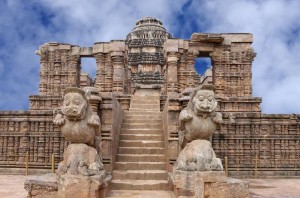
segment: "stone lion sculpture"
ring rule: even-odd
[[[197,88],[192,92],[190,101],[185,109],[180,112],[179,119],[179,143],[182,150],[179,155],[177,161],[174,168],[179,170],[194,171],[221,170],[223,170],[221,160],[217,158],[212,148],[211,144],[208,140],[216,130],[218,124],[222,123],[222,114],[215,112],[217,106],[217,102],[215,98],[214,90],[214,86],[210,85],[204,85]]]
[[[53,123],[59,126],[64,137],[72,143],[70,144],[64,153],[64,160],[59,165],[57,172],[59,174],[69,173],[72,174],[93,175],[99,173],[99,171],[103,169],[103,165],[99,154],[100,148],[100,119],[97,114],[93,112],[89,103],[89,100],[91,96],[89,89],[84,90],[77,88],[67,88],[63,95],[63,105],[60,110],[55,110]]]
[[[214,90],[214,86],[210,85],[204,85],[201,87],[199,87],[194,90],[191,95],[191,98],[186,108],[182,110],[179,116],[179,131],[180,129],[179,137],[179,141],[182,149],[188,143],[194,140],[199,139],[209,139],[216,130],[218,124],[222,123],[222,114],[214,111],[217,106],[217,102],[215,98]]]
[[[92,112],[91,108],[88,101],[90,94],[89,92],[85,92],[78,88],[67,88],[63,95],[64,100],[63,101],[63,105],[61,108],[61,112],[55,111],[54,124],[60,126],[61,131],[64,137],[72,143],[84,143],[89,145],[95,147],[95,139],[100,136],[100,120],[99,116]]]

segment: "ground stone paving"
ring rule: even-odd
[[[250,188],[251,198],[300,198],[300,179],[246,179],[250,184]],[[0,198],[26,198],[27,194],[26,190],[24,188],[24,182],[28,176],[16,175],[0,175]],[[145,192],[133,191],[114,191],[113,193],[114,197],[133,198],[137,198],[141,197],[144,198],[153,197],[157,198],[162,197],[167,198],[172,196],[171,192],[166,192],[159,191],[153,192],[149,191]]]

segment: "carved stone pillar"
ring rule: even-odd
[[[113,68],[113,86],[112,91],[114,92],[123,93],[124,87],[124,56],[123,52],[112,52],[111,55],[112,64]]]
[[[178,70],[178,91],[181,92],[184,90],[185,86],[185,79],[186,81],[185,72],[186,58],[186,54],[182,53],[180,55],[178,68],[177,72]]]
[[[69,67],[70,69],[69,74],[69,78],[71,78],[71,79],[68,84],[68,87],[79,87],[80,81],[80,56],[78,55],[72,55],[71,57],[70,55]]]
[[[176,52],[169,52],[167,55],[167,92],[170,93],[174,92],[178,92],[178,86],[177,69],[177,65],[178,57]]]
[[[46,45],[42,45],[35,53],[40,56],[40,76],[39,91],[39,95],[47,95],[47,83],[48,63],[47,65],[48,59],[48,47]]]
[[[105,77],[106,73],[105,68],[105,54],[103,53],[99,53],[95,55],[94,56],[96,60],[96,66],[97,64],[96,72],[95,87],[101,92],[105,92]]]
[[[195,76],[195,58],[197,57],[195,52],[191,51],[190,51],[187,53],[187,57],[186,62],[187,62],[186,66],[186,70],[185,74],[186,78],[186,84],[185,88],[190,88],[190,87],[194,88],[195,86],[194,78]]]

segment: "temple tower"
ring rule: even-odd
[[[156,90],[159,94],[162,90],[164,82],[164,78],[163,74],[165,62],[164,58],[163,47],[165,40],[171,38],[171,34],[167,32],[163,26],[161,21],[155,18],[149,17],[145,17],[145,18],[138,20],[134,28],[127,36],[126,40],[126,44],[128,48],[128,67],[131,71],[130,74],[132,81],[131,83],[132,93],[143,94],[145,90]]]

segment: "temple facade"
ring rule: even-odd
[[[64,150],[68,144],[63,137],[58,127],[53,124],[53,110],[62,106],[62,94],[67,87],[93,87],[93,93],[96,99],[90,101],[93,111],[97,113],[101,120],[101,151],[103,164],[107,171],[118,170],[122,144],[124,133],[131,125],[124,121],[141,113],[148,114],[147,105],[141,102],[143,98],[157,99],[160,123],[158,132],[163,138],[164,149],[162,158],[167,172],[172,172],[173,165],[176,161],[180,150],[178,140],[179,124],[178,120],[180,111],[187,106],[191,90],[201,85],[208,84],[214,85],[218,106],[216,111],[222,113],[224,121],[217,129],[211,140],[213,148],[218,158],[223,159],[228,158],[228,174],[235,177],[253,177],[255,164],[257,163],[259,177],[275,177],[280,176],[291,177],[300,176],[300,115],[290,114],[262,114],[260,106],[262,98],[252,96],[252,63],[256,55],[251,45],[253,41],[253,35],[248,33],[226,33],[222,34],[206,33],[193,33],[189,40],[175,38],[165,29],[161,21],[155,18],[147,17],[137,21],[136,25],[124,40],[113,40],[109,42],[96,42],[93,46],[87,47],[63,43],[47,43],[39,47],[36,53],[40,58],[40,73],[39,94],[29,96],[30,106],[29,111],[0,111],[0,172],[7,172],[24,173],[25,159],[27,151],[29,158],[29,168],[31,172],[46,171],[51,168],[51,155],[54,154],[56,165],[61,161]],[[81,58],[94,58],[96,63],[96,75],[94,80],[81,71]],[[212,66],[201,76],[195,71],[195,62],[197,58],[210,58]]]

